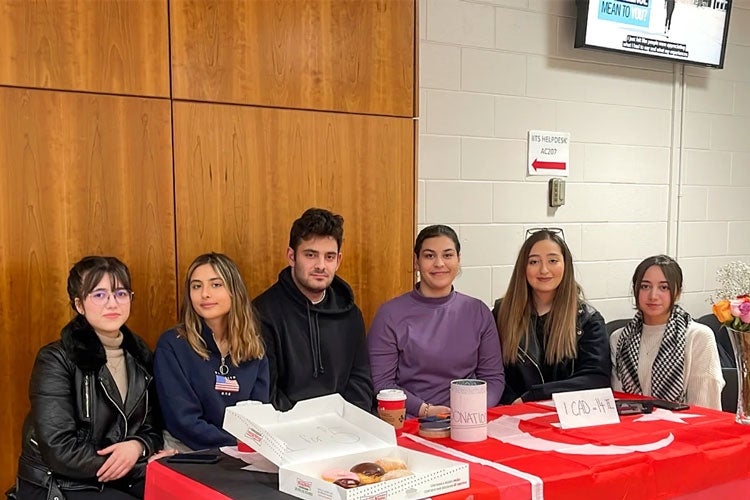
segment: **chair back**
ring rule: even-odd
[[[722,411],[736,413],[738,400],[738,386],[737,369],[733,367],[722,367],[722,374],[726,382],[721,394],[721,401]]]
[[[724,327],[713,314],[707,314],[695,320],[696,321],[710,327],[714,333],[718,350],[720,361],[722,367],[736,368],[736,363],[732,346],[728,333]]]
[[[608,335],[611,335],[616,330],[625,326],[629,322],[630,322],[632,318],[627,318],[625,319],[618,319],[607,322],[605,326]]]

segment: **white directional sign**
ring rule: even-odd
[[[530,130],[528,134],[528,175],[568,176],[569,168],[569,155],[570,133]]]

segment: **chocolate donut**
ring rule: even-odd
[[[378,464],[370,462],[364,462],[356,465],[351,468],[350,471],[357,474],[362,484],[371,484],[380,481],[380,479],[385,473],[384,469]]]
[[[346,478],[340,478],[332,483],[336,485],[346,489],[354,488],[360,485],[360,481],[356,479]]]

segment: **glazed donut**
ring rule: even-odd
[[[383,468],[385,472],[396,470],[407,469],[407,465],[402,459],[395,457],[384,457],[375,461],[375,463]]]
[[[390,480],[397,479],[413,475],[413,472],[403,469],[397,469],[387,472],[381,477],[381,481],[386,481]]]

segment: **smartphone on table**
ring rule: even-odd
[[[631,400],[621,399],[616,400],[616,406],[619,415],[643,414],[652,413],[654,408],[658,408],[676,411],[686,410],[691,407],[684,403],[676,402],[653,398],[646,398],[644,399],[635,399]]]
[[[202,452],[200,453],[178,453],[167,458],[167,462],[174,463],[183,463],[206,464],[212,464],[216,463],[220,460],[220,456],[216,453],[206,453]]]
[[[688,404],[660,399],[652,399],[650,400],[654,407],[659,408],[675,411],[687,410],[691,407]]]

